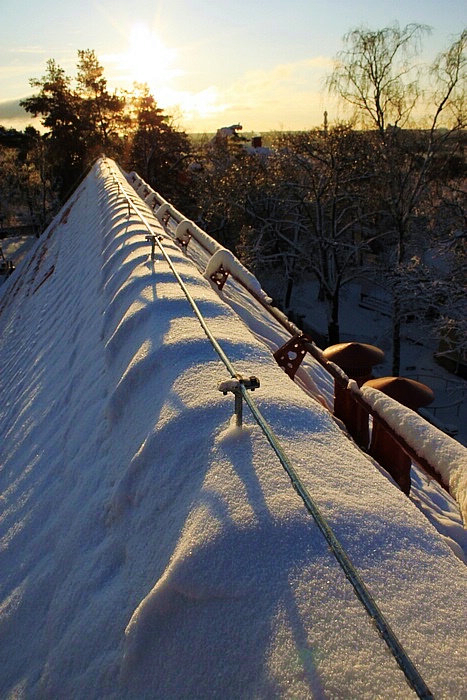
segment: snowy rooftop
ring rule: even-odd
[[[100,160],[4,286],[0,300],[0,349],[2,360],[0,405],[0,697],[146,698],[415,698],[405,678],[246,406],[242,430],[233,426],[234,395],[223,396],[217,385],[231,378],[207,338],[166,260],[157,250],[153,261],[146,228],[122,194],[139,199],[113,161]],[[455,501],[444,500],[437,521],[446,521],[446,533],[434,528],[417,504],[432,512],[442,495],[420,476],[411,501],[342,432],[326,407],[332,399],[333,382],[322,367],[308,357],[294,384],[276,364],[271,353],[285,338],[283,330],[241,285],[230,283],[220,293],[200,272],[206,261],[190,261],[140,199],[139,204],[209,326],[238,373],[261,379],[255,402],[430,690],[438,698],[465,698],[466,569],[448,536],[463,527]]]

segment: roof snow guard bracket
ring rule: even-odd
[[[155,217],[161,224],[165,228],[166,228],[171,215],[170,210],[170,205],[166,202],[159,206],[155,212]]]
[[[235,397],[235,409],[236,427],[242,427],[243,401],[243,393],[244,389],[249,389],[253,391],[261,386],[258,378],[254,376],[250,376],[248,379],[244,378],[240,375],[236,377],[219,383],[218,388],[225,396],[229,392],[233,393]]]
[[[273,355],[276,361],[281,368],[283,368],[290,378],[293,379],[307,351],[306,346],[307,339],[302,333],[294,336],[278,349]]]
[[[219,290],[223,290],[222,289],[229,275],[229,271],[224,268],[222,263],[219,268],[214,272],[210,276],[211,281],[217,286]]]
[[[191,233],[186,233],[184,236],[175,238],[176,243],[177,243],[186,254],[188,246],[188,245],[192,237]]]
[[[156,240],[162,240],[163,237],[161,235],[157,236],[152,233],[145,236],[145,240],[151,243],[151,260],[155,260],[155,248]]]

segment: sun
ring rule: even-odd
[[[123,66],[133,82],[147,83],[152,93],[157,94],[165,91],[173,82],[175,78],[181,76],[184,72],[175,65],[178,55],[177,49],[166,46],[159,36],[146,25],[141,22],[133,25],[130,31],[128,51],[122,57]]]
[[[126,51],[115,54],[109,54],[103,58],[114,66],[114,81],[121,87],[122,80],[129,90],[136,83],[147,84],[158,105],[164,109],[172,110],[184,120],[190,122],[209,117],[224,111],[228,106],[221,101],[217,87],[212,85],[202,86],[196,92],[180,85],[180,78],[187,77],[188,73],[180,67],[181,53],[177,48],[167,45],[159,35],[144,23],[139,22],[132,25],[126,35],[128,43]]]

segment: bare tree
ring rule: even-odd
[[[367,195],[374,187],[373,144],[367,135],[354,131],[347,125],[340,125],[325,131],[318,130],[286,137],[287,148],[283,155],[284,166],[283,186],[292,202],[299,233],[293,239],[282,231],[281,235],[292,250],[300,250],[300,270],[310,271],[319,282],[320,298],[327,302],[328,316],[328,338],[330,343],[339,343],[339,317],[341,292],[346,285],[363,274],[364,253],[375,239],[384,236],[383,232],[374,233],[374,221],[380,213],[374,208],[379,202]]]
[[[409,243],[421,203],[437,170],[450,158],[450,147],[457,148],[453,134],[465,128],[465,48],[467,37],[466,30],[439,56],[431,67],[417,68],[413,61],[419,50],[421,38],[429,31],[425,25],[411,24],[402,29],[397,24],[381,30],[354,29],[344,39],[347,48],[338,55],[334,70],[328,81],[329,88],[352,107],[355,118],[376,130],[377,172],[380,182],[381,206],[385,209],[394,233],[396,243],[390,263],[395,268],[403,266],[410,254]],[[393,374],[399,374],[400,358],[401,309],[395,292],[393,307]],[[418,129],[409,131],[405,127],[417,125]]]
[[[402,29],[396,24],[376,31],[360,28],[354,29],[344,36],[344,49],[338,54],[334,70],[328,80],[328,87],[353,107],[355,118],[365,126],[376,127],[383,135],[390,123],[394,126],[403,127],[411,115],[414,106],[420,96],[419,73],[411,60],[417,55],[422,37],[431,30],[426,25],[410,24]]]

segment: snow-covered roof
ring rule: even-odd
[[[153,260],[146,229],[121,193],[137,197],[114,162],[101,159],[2,289],[0,312],[2,372],[0,392],[0,696],[7,697],[139,698],[410,697],[413,693],[263,435],[245,407],[242,430],[233,426],[234,396],[219,391],[219,383],[230,378],[157,246]],[[261,379],[254,400],[423,678],[437,698],[461,698],[465,693],[465,566],[423,515],[374,465],[340,429],[325,406],[333,383],[317,363],[293,383],[274,362],[270,350],[283,333],[240,285],[229,284],[220,295],[147,209],[145,214],[221,346],[239,373]]]

